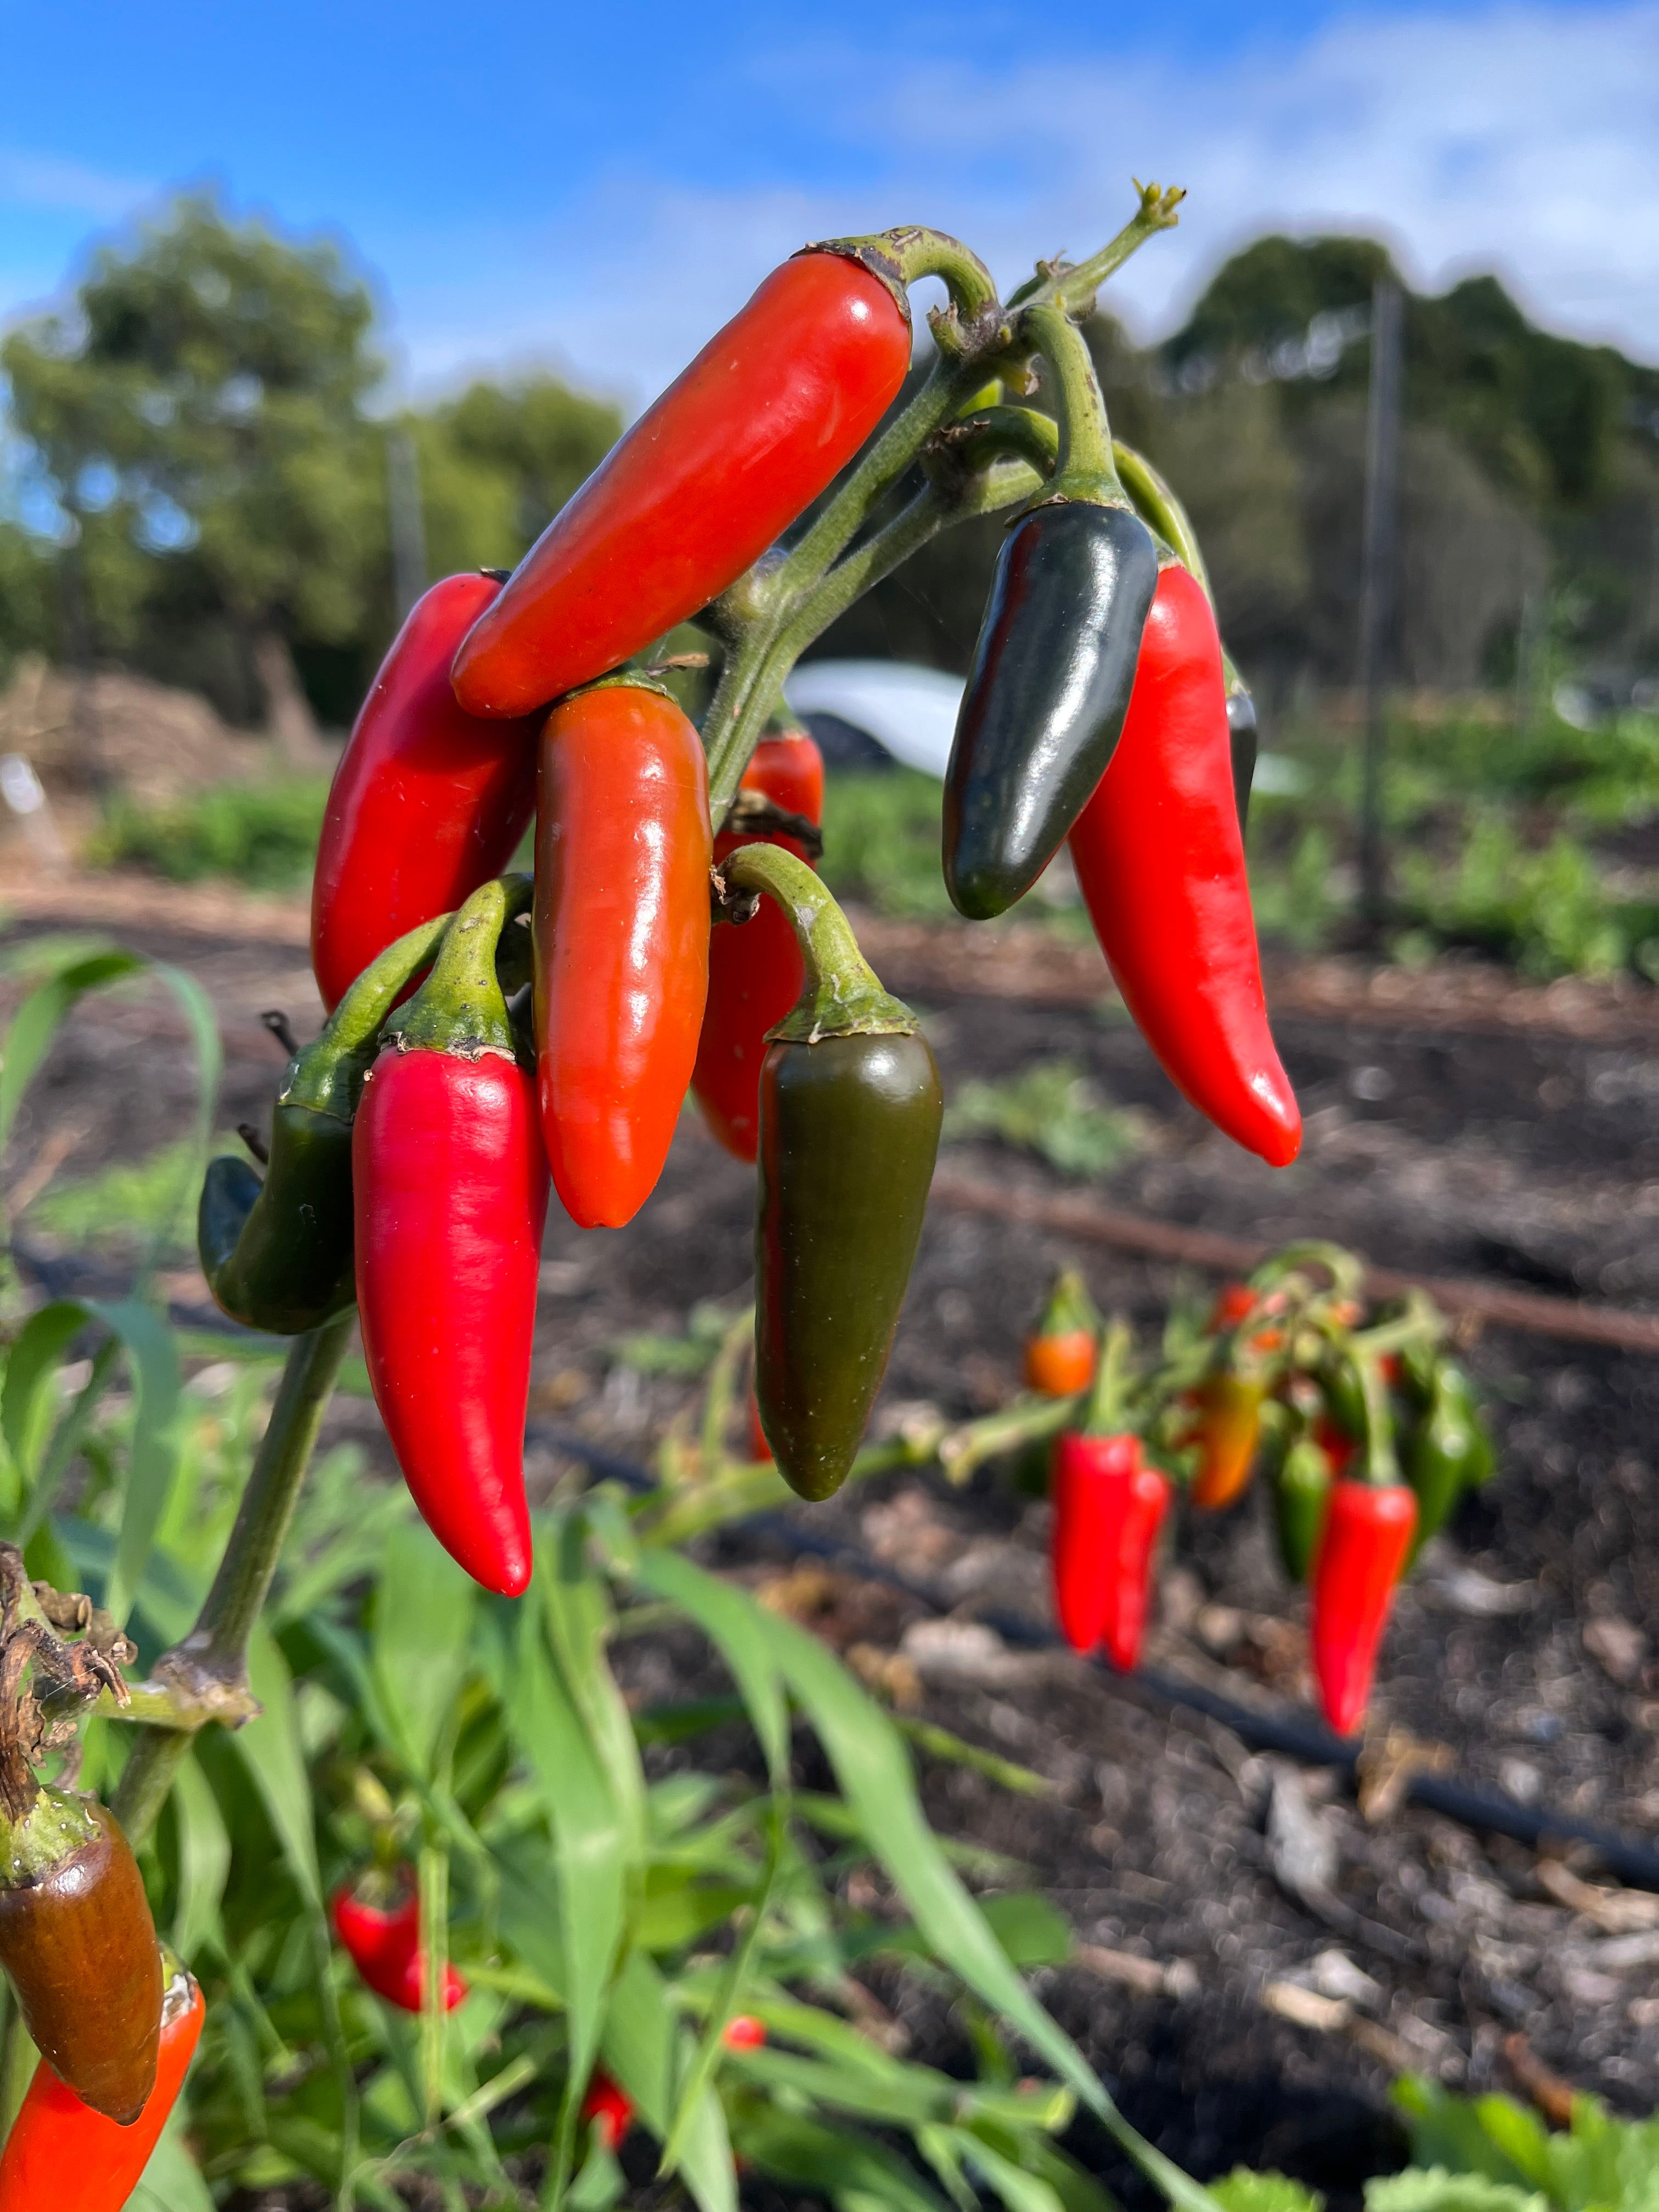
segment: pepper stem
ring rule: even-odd
[[[1104,403],[1088,346],[1066,309],[1050,302],[1037,302],[1024,309],[1021,330],[1042,351],[1054,373],[1055,411],[1060,430],[1058,464],[1045,495],[1047,500],[1127,506],[1129,502],[1118,477]]]
[[[398,1049],[433,1049],[474,1060],[486,1054],[516,1058],[514,1037],[495,967],[501,929],[519,914],[528,910],[532,895],[531,878],[519,875],[488,881],[470,896],[451,921],[429,975],[396,1030]]]
[[[876,1034],[915,1034],[918,1025],[911,1010],[885,991],[860,951],[847,919],[818,876],[801,860],[775,844],[758,842],[740,847],[721,863],[720,873],[726,885],[769,895],[779,906],[793,926],[806,968],[805,986],[793,1010],[768,1034],[773,1038],[815,1042],[827,1036]]]
[[[277,1101],[282,1104],[298,1104],[349,1123],[357,1109],[366,1064],[386,1018],[411,979],[430,963],[453,916],[447,913],[405,933],[381,952],[353,981],[316,1041],[296,1055]]]
[[[908,317],[908,288],[926,276],[938,276],[945,282],[951,305],[945,317],[932,318],[937,337],[941,325],[957,330],[979,323],[988,310],[1001,314],[995,284],[984,264],[967,246],[949,234],[924,226],[899,226],[882,233],[826,240],[802,249],[805,252],[829,252],[854,259],[889,287]],[[945,343],[941,351],[963,350]]]
[[[1113,1316],[1103,1334],[1096,1376],[1085,1402],[1080,1433],[1093,1436],[1108,1436],[1121,1433],[1124,1428],[1128,1390],[1133,1378],[1130,1360],[1133,1340],[1129,1325],[1120,1316]]]

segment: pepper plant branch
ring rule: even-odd
[[[1053,396],[1060,436],[1057,465],[1045,496],[1049,499],[1129,504],[1117,475],[1104,403],[1088,345],[1070,315],[1053,303],[1038,302],[1022,310],[1019,326],[1041,349],[1054,375]]]
[[[327,1402],[345,1353],[356,1314],[349,1312],[293,1340],[270,1419],[212,1586],[190,1635],[158,1660],[150,1680],[132,1695],[171,1694],[173,1717],[170,1724],[146,1722],[132,1746],[114,1799],[113,1810],[136,1848],[154,1826],[197,1728],[210,1718],[247,1717],[246,1656],[250,1638],[268,1596]]]
[[[1121,479],[1134,507],[1213,599],[1200,544],[1184,507],[1158,471],[1139,453],[1115,439],[1113,449]]]

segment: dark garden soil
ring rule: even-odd
[[[1607,1890],[1588,1856],[1553,1862],[1411,1808],[1368,1824],[1334,1775],[1251,1753],[1237,1735],[1053,1654],[1016,1651],[974,1620],[984,1608],[1044,1616],[1046,1510],[988,1469],[959,1493],[933,1474],[888,1478],[811,1513],[883,1560],[944,1584],[956,1607],[945,1620],[879,1584],[795,1561],[775,1533],[728,1532],[709,1555],[789,1605],[924,1717],[1043,1776],[1046,1793],[1017,1796],[959,1765],[923,1761],[928,1808],[940,1829],[1018,1859],[1076,1929],[1077,1962],[1039,1974],[1040,1990],[1143,2131],[1195,2173],[1273,2165],[1343,2194],[1402,2154],[1383,2099],[1391,2075],[1409,2065],[1459,2087],[1514,2086],[1504,2044],[1519,2033],[1542,2064],[1632,2112],[1659,2105],[1659,1901]],[[1063,1054],[1109,1099],[1144,1116],[1142,1148],[1095,1188],[1104,1204],[1248,1237],[1334,1237],[1382,1264],[1659,1310],[1659,1031],[1644,1001],[1588,1022],[1521,1017],[1458,1029],[1438,977],[1380,1003],[1288,988],[1278,1031],[1308,1120],[1302,1160],[1277,1176],[1212,1134],[1173,1095],[1129,1026],[1095,1006],[994,998],[950,988],[912,946],[884,978],[923,1006],[948,1086]],[[1659,1614],[1659,1361],[1492,1332],[1469,1347],[1501,1438],[1501,1470],[1400,1595],[1371,1719],[1445,1755],[1457,1776],[1643,1837],[1659,1828],[1659,1650],[1643,1632]],[[695,1389],[616,1363],[611,1347],[629,1331],[679,1332],[699,1300],[738,1310],[748,1295],[750,1180],[687,1115],[659,1190],[627,1231],[585,1234],[560,1221],[548,1234],[532,1418],[640,1456]],[[877,1424],[920,1401],[960,1416],[996,1406],[1015,1389],[1020,1334],[1057,1265],[1081,1265],[1098,1303],[1152,1328],[1177,1285],[1172,1271],[1001,1220],[934,1208]],[[1303,1697],[1299,1601],[1285,1589],[1255,1504],[1179,1531],[1151,1659],[1247,1701]],[[14,1186],[66,1126],[83,1130],[62,1172],[139,1153],[182,1132],[193,1088],[187,1044],[158,998],[77,1013],[33,1093],[7,1171]],[[198,975],[219,1005],[229,1049],[222,1125],[264,1118],[282,1056],[254,1018],[283,1004],[305,1035],[318,1016],[301,950],[290,945],[204,941],[151,929],[125,933]],[[685,1698],[718,1683],[690,1638],[622,1649],[623,1677],[636,1701]],[[965,2067],[965,2037],[933,1998],[876,1978],[920,2057]],[[1061,1187],[1032,1157],[981,1145],[954,1152],[954,1168],[1008,1187]],[[355,1400],[330,1416],[387,1462],[370,1406]],[[1082,2129],[1078,2145],[1133,2200],[1145,2191]],[[539,1446],[529,1462],[538,1491],[572,1474],[571,1462]],[[745,1759],[736,1729],[695,1747],[699,1763]],[[181,1271],[171,1294],[200,1304],[200,1279]]]

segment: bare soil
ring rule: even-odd
[[[1333,1777],[1255,1755],[1231,1732],[1056,1655],[1014,1652],[970,1624],[983,1609],[1045,1615],[1046,1508],[988,1469],[960,1493],[933,1475],[892,1478],[811,1511],[884,1560],[946,1583],[957,1607],[946,1625],[879,1584],[812,1569],[784,1593],[799,1613],[928,1718],[1046,1777],[1047,1795],[1016,1797],[958,1766],[927,1763],[925,1789],[939,1826],[1019,1858],[1076,1929],[1079,1960],[1038,1979],[1138,2126],[1195,2173],[1273,2165],[1345,2196],[1402,2153],[1384,2098],[1390,2075],[1410,2065],[1460,2087],[1512,2086],[1502,2049],[1518,2030],[1543,2063],[1626,2112],[1659,2105],[1659,1912],[1601,1890],[1588,1859],[1559,1865],[1413,1809],[1369,1826]],[[1641,995],[1568,1002],[1444,970],[1374,1003],[1364,975],[1282,990],[1276,1027],[1308,1121],[1303,1158],[1277,1175],[1228,1146],[1176,1098],[1133,1031],[1086,983],[1045,1004],[963,987],[960,938],[930,950],[925,934],[887,943],[884,977],[924,1007],[948,1085],[1062,1054],[1146,1121],[1146,1146],[1097,1188],[1105,1203],[1249,1237],[1334,1237],[1386,1266],[1504,1280],[1659,1310],[1659,1026]],[[1458,1775],[1645,1837],[1659,1827],[1659,1657],[1644,1629],[1659,1613],[1658,1363],[1494,1331],[1469,1347],[1501,1440],[1501,1468],[1399,1596],[1371,1727],[1442,1747]],[[751,1180],[687,1114],[659,1192],[625,1231],[549,1227],[532,1413],[623,1453],[642,1455],[691,1389],[617,1364],[610,1349],[628,1331],[678,1332],[700,1299],[738,1309],[749,1294]],[[1171,1271],[996,1219],[934,1209],[877,1421],[920,1400],[960,1415],[996,1405],[1015,1388],[1019,1335],[1059,1264],[1082,1266],[1097,1301],[1153,1328],[1177,1285]],[[77,1013],[32,1097],[6,1170],[14,1186],[68,1125],[82,1130],[62,1173],[140,1153],[178,1133],[194,1082],[180,1028],[158,997]],[[1181,1528],[1151,1658],[1247,1698],[1303,1695],[1299,1601],[1277,1575],[1257,1500]],[[301,945],[287,927],[220,941],[153,918],[122,934],[197,974],[222,1010],[228,1054],[222,1124],[264,1117],[282,1060],[256,1015],[283,1004],[304,1035],[318,1016]],[[714,1681],[690,1640],[626,1650],[632,1694],[683,1698]],[[967,2065],[966,2042],[948,2014],[896,1981],[876,1985],[935,2063]],[[756,1579],[793,1572],[787,1545],[739,1529],[711,1548],[723,1567]],[[1059,1182],[1031,1158],[980,1146],[953,1156],[959,1170],[1033,1188]],[[1285,1832],[1330,1857],[1329,1881],[1297,1892]],[[386,1457],[370,1407],[342,1401],[330,1419]],[[1083,2128],[1078,2145],[1132,2201],[1145,2191]],[[569,1463],[538,1449],[532,1483],[549,1486]],[[204,1286],[181,1269],[171,1294],[195,1304]]]

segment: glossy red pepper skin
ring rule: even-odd
[[[1393,1591],[1408,1553],[1419,1513],[1415,1495],[1407,1486],[1343,1480],[1334,1483],[1313,1573],[1310,1613],[1311,1658],[1322,1708],[1332,1728],[1341,1736],[1351,1735],[1362,1723],[1371,1686],[1376,1655],[1390,1607]]]
[[[717,926],[710,936],[708,998],[692,1080],[692,1090],[712,1134],[734,1157],[752,1164],[757,1152],[760,1073],[767,1031],[790,1012],[805,980],[804,963],[793,932],[781,908],[763,897],[751,920],[738,926]],[[817,743],[804,734],[765,738],[758,744],[743,776],[741,788],[758,793],[775,805],[817,825],[822,820],[824,765]],[[714,844],[714,865],[754,838],[722,830]],[[770,839],[804,860],[811,858],[799,840],[782,836]]]
[[[154,2086],[137,2118],[125,2127],[84,2104],[41,2059],[0,2155],[0,2212],[121,2212],[139,2182],[177,2099],[199,2038],[205,2010],[200,1988],[188,1973],[179,1968],[166,1990],[161,2009],[158,2059]]]
[[[1231,1138],[1277,1167],[1289,1164],[1300,1148],[1301,1116],[1268,1030],[1243,846],[1234,801],[1220,648],[1212,612],[1202,587],[1177,565],[1162,571],[1142,640],[1134,686],[1118,747],[1069,838],[1076,874],[1097,937],[1128,1010],[1174,1085]]]
[[[508,863],[532,817],[535,790],[534,720],[491,721],[468,715],[458,706],[447,678],[458,641],[501,589],[493,578],[475,574],[452,576],[430,587],[412,610],[392,644],[358,715],[331,787],[313,883],[311,933],[313,970],[329,1012],[369,962],[408,930],[453,909]]]
[[[453,668],[456,697],[473,714],[520,715],[609,671],[706,605],[748,569],[857,453],[898,392],[911,361],[908,312],[883,283],[848,257],[819,250],[799,254],[777,269],[628,433],[526,555],[498,600],[463,642]]]
[[[483,1587],[515,1596],[528,1584],[532,1564],[521,1455],[548,1176],[537,1123],[534,1081],[510,1059],[489,1051],[474,1060],[441,1050],[391,1050],[382,1054],[366,1085],[353,1130],[356,1277],[364,1352],[375,1398],[415,1503],[439,1541]]]
[[[349,1884],[336,1894],[331,1912],[337,1938],[366,1985],[392,2005],[415,2014],[422,2008],[426,1958],[419,1947],[419,1898],[413,1890],[392,1908],[380,1907],[361,1898]],[[466,1995],[466,1984],[453,1963],[446,1961],[442,1999],[444,2011],[454,2010]]]
[[[562,702],[549,717],[541,739],[533,932],[538,1096],[542,1127],[555,1187],[571,1218],[581,1227],[619,1226],[630,1220],[659,1181],[693,1070],[708,994],[711,841],[704,752],[695,728],[672,699],[641,684],[605,684]]]
[[[1089,1436],[1066,1431],[1055,1441],[1052,1479],[1051,1573],[1056,1615],[1062,1632],[1074,1650],[1087,1654],[1099,1646],[1113,1609],[1112,1580],[1117,1532],[1127,1484],[1139,1459],[1139,1439],[1133,1435]]]

